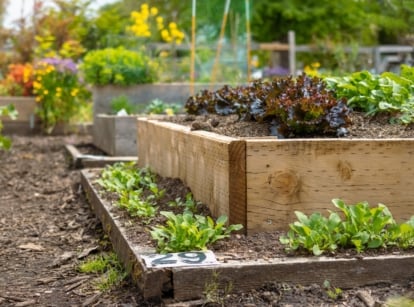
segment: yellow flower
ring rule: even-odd
[[[177,29],[177,24],[174,22],[170,22],[169,24],[169,28],[172,29],[170,30]]]
[[[33,84],[33,88],[36,89],[40,89],[41,87],[41,83],[37,81],[34,81]]]
[[[41,97],[37,96],[36,96],[35,100],[36,102],[40,102],[41,101]]]
[[[151,7],[150,12],[151,16],[156,16],[158,13],[158,9],[155,7]]]
[[[70,95],[74,97],[78,94],[79,90],[78,88],[73,88],[75,89],[72,89],[70,94],[72,94]]]
[[[48,95],[49,91],[45,89],[43,92],[43,95]]]
[[[172,116],[173,114],[174,116],[174,112],[172,108],[166,108],[165,111],[166,115]]]

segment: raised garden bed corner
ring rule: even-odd
[[[229,215],[229,223],[243,223],[248,234],[263,231],[286,230],[291,222],[295,220],[294,210],[301,211],[308,214],[318,211],[323,213],[332,208],[331,199],[340,198],[350,204],[366,200],[373,205],[384,202],[398,221],[408,220],[414,212],[414,161],[414,139],[302,139],[248,138],[235,138],[204,131],[191,131],[189,127],[163,121],[138,118],[138,145],[139,167],[148,166],[156,172],[163,176],[180,178],[192,191],[196,199],[207,204],[215,216],[223,214]]]

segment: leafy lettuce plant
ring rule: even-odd
[[[172,212],[166,211],[162,211],[159,213],[167,218],[166,224],[153,227],[150,233],[152,237],[157,243],[157,251],[161,253],[178,252],[201,250],[206,250],[208,245],[225,238],[229,237],[232,231],[236,231],[241,229],[243,225],[231,225],[226,228],[227,216],[220,216],[215,222],[211,217],[207,216],[196,215],[188,211],[181,214],[175,214]]]
[[[328,218],[325,217],[319,213],[314,213],[308,217],[301,212],[295,210],[295,214],[298,220],[288,226],[291,228],[286,237],[281,235],[280,242],[289,246],[287,249],[293,251],[299,248],[303,248],[317,256],[321,255],[325,251],[333,251],[337,249],[338,233],[338,229],[341,223],[341,219],[337,213],[331,212]]]
[[[324,79],[327,84],[327,87],[335,92],[336,97],[342,97],[347,99],[349,106],[356,110],[364,112],[370,116],[383,112],[393,115],[398,122],[405,124],[414,122],[414,68],[406,65],[402,65],[400,75],[390,72],[385,72],[379,75],[364,71],[356,72],[346,76],[340,77],[328,77]]]
[[[367,202],[360,202],[351,206],[346,205],[341,199],[334,199],[333,204],[343,212],[345,219],[341,224],[341,234],[339,238],[340,245],[345,247],[350,246],[354,246],[358,252],[360,252],[367,248],[378,248],[386,245],[387,241],[387,227],[396,223],[389,209],[384,204],[378,204],[378,207],[371,208]]]
[[[135,217],[143,218],[144,220],[153,218],[157,212],[157,208],[154,195],[150,195],[145,197],[142,189],[139,190],[123,191],[119,199],[115,204],[122,209],[124,209],[128,212],[130,216]]]
[[[296,250],[300,248],[307,250],[317,256],[327,251],[332,252],[339,247],[347,248],[354,247],[358,253],[368,249],[392,246],[396,246],[400,248],[409,248],[414,246],[414,215],[407,223],[397,224],[394,220],[390,211],[385,205],[380,204],[372,209],[367,202],[360,202],[354,205],[346,205],[341,199],[333,199],[332,202],[342,213],[344,220],[336,213],[330,211],[329,219],[318,213],[314,213],[309,217],[300,212],[295,212],[298,220],[289,225],[290,229],[286,235],[280,237],[280,242],[288,246],[286,250]]]
[[[114,192],[121,194],[123,191],[136,190],[143,188],[151,189],[161,196],[163,192],[157,189],[155,179],[155,175],[149,169],[145,168],[138,169],[135,162],[127,162],[123,163],[116,163],[112,165],[107,166],[102,172],[100,177],[96,182],[108,191]]]
[[[283,137],[291,137],[308,136],[313,134],[332,135],[344,133],[344,129],[349,125],[350,121],[348,116],[350,111],[344,99],[337,99],[330,90],[326,89],[326,84],[319,77],[311,77],[304,74],[296,78],[288,77],[275,79],[271,81],[257,80],[246,86],[232,87],[226,86],[214,92],[205,90],[187,100],[185,107],[187,112],[191,114],[205,114],[209,113],[223,115],[238,114],[239,119],[271,122],[273,126],[272,130],[273,134]]]

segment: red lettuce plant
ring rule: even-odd
[[[187,100],[185,107],[188,114],[217,114],[221,115],[238,114],[240,119],[244,120],[267,121],[272,122],[272,134],[282,137],[294,137],[318,135],[341,135],[346,134],[346,126],[350,124],[349,114],[350,110],[344,99],[338,99],[327,89],[323,80],[317,77],[311,77],[304,74],[295,79],[293,77],[277,78],[271,81],[257,80],[246,86],[232,87],[226,86],[214,92],[205,90]]]

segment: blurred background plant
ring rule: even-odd
[[[9,64],[8,71],[6,77],[0,81],[0,96],[33,96],[33,67],[31,63],[26,63],[24,64]]]
[[[151,83],[156,80],[157,72],[157,64],[148,57],[144,51],[134,51],[119,47],[117,48],[107,48],[99,50],[90,51],[84,58],[80,68],[84,76],[87,83],[98,86],[107,85],[111,84],[125,86],[135,84]]]
[[[109,48],[118,50],[118,46],[141,54],[140,59],[150,60],[149,76],[129,70],[129,77],[121,77],[115,66],[123,64],[118,53],[96,61],[92,70],[103,74],[92,78],[92,84],[103,84],[110,81],[119,84],[133,83],[131,78],[138,78],[135,82],[172,82],[189,80],[190,55],[188,38],[191,32],[191,6],[187,1],[175,0],[119,0],[101,7],[97,10],[91,10],[91,0],[36,0],[31,15],[23,15],[11,25],[0,26],[0,95],[30,95],[30,81],[25,81],[30,65],[44,58],[72,59],[76,63],[87,62],[90,53]],[[383,44],[414,45],[414,8],[410,1],[389,0],[385,1],[351,1],[345,0],[331,1],[251,0],[251,33],[254,43],[273,42],[287,43],[287,31],[294,30],[297,44],[305,44],[311,47],[311,52],[297,52],[297,68],[311,75],[343,75],[350,72],[372,69],[372,56],[360,51],[361,46],[375,46]],[[247,38],[244,1],[232,1],[223,38],[220,42],[223,47],[216,81],[233,84],[246,82],[247,55],[245,50]],[[221,29],[225,4],[224,0],[197,1],[196,46],[196,82],[209,82]],[[252,51],[252,67],[266,77],[287,75],[288,53],[256,49]],[[0,0],[0,22],[4,20],[7,4],[12,1]],[[97,66],[109,68],[111,73]]]
[[[38,105],[37,113],[41,119],[44,131],[50,134],[57,123],[69,123],[85,105],[89,102],[91,95],[84,85],[79,80],[77,66],[72,59],[46,58],[36,62],[34,73],[35,79],[33,83],[33,89]]]

